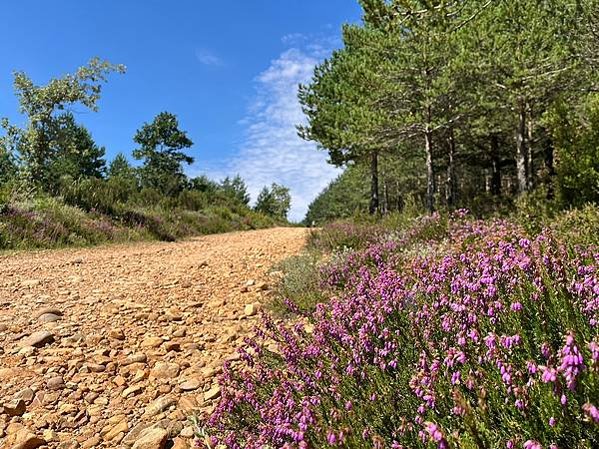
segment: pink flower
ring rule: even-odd
[[[527,440],[523,445],[524,449],[543,449],[541,444],[539,442],[532,440]]]

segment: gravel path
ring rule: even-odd
[[[258,320],[257,313],[269,291],[269,270],[273,264],[300,251],[304,244],[307,230],[299,228],[278,228],[266,230],[208,236],[177,243],[147,243],[84,249],[32,252],[0,256],[0,447],[9,449],[118,447],[139,449],[186,448],[191,446],[192,429],[187,420],[192,412],[204,416],[210,412],[219,395],[216,379],[224,360],[237,358],[236,351]]]

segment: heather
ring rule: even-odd
[[[198,235],[255,229],[270,227],[279,222],[264,214],[255,212],[244,206],[234,204],[210,205],[197,210],[191,210],[180,205],[158,203],[150,206],[130,202],[124,203],[113,203],[110,208],[103,208],[98,202],[89,207],[78,206],[76,202],[67,202],[64,198],[38,194],[29,198],[11,198],[0,204],[0,250],[15,250],[39,248],[51,248],[71,246],[81,246],[149,240],[172,241]]]
[[[287,306],[302,318],[283,322],[264,316],[263,325],[241,351],[242,364],[227,366],[221,380],[222,398],[205,429],[208,445],[235,448],[309,448],[332,447],[361,448],[590,448],[599,446],[599,292],[597,235],[591,226],[575,229],[563,223],[596,223],[597,209],[590,206],[583,211],[572,212],[549,223],[534,234],[512,219],[474,220],[464,210],[449,218],[435,215],[414,221],[405,228],[391,229],[380,227],[357,248],[339,247],[326,256],[319,269],[320,285],[326,299],[315,305],[312,312],[295,306],[291,297]],[[362,236],[364,231],[345,223],[345,231]]]

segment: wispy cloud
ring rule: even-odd
[[[212,52],[206,49],[197,49],[196,52],[196,57],[200,63],[209,66],[219,66],[223,65],[223,60]]]
[[[312,39],[302,35],[287,36],[283,41],[294,44],[270,63],[269,67],[257,76],[255,80],[256,95],[248,106],[248,112],[240,122],[244,129],[244,136],[234,156],[217,169],[210,171],[209,175],[217,178],[238,173],[246,180],[251,195],[255,199],[261,188],[274,182],[290,187],[292,198],[292,206],[289,217],[293,220],[302,220],[310,203],[340,171],[328,164],[326,152],[318,149],[314,143],[301,140],[297,134],[296,125],[306,122],[297,98],[298,85],[309,81],[313,73],[314,66],[320,62],[324,54],[330,54],[330,40]]]

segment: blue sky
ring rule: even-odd
[[[310,78],[314,65],[340,45],[340,31],[342,23],[359,21],[360,11],[357,0],[240,0],[226,1],[184,0],[180,1],[132,0],[92,2],[78,0],[44,1],[21,0],[4,3],[0,24],[0,115],[22,124],[12,86],[12,71],[23,70],[38,84],[74,70],[95,55],[128,66],[126,75],[112,75],[104,90],[98,113],[87,112],[83,107],[76,108],[78,120],[88,127],[99,144],[106,147],[109,160],[119,151],[129,155],[135,146],[131,139],[136,129],[162,111],[174,112],[195,144],[190,152],[197,162],[186,170],[191,175],[204,174],[217,179],[239,172],[246,180],[254,197],[261,187],[274,181],[290,186],[293,198],[291,218],[301,219],[310,200],[339,172],[326,164],[326,154],[296,137],[294,125],[303,119],[296,100],[296,85]]]

